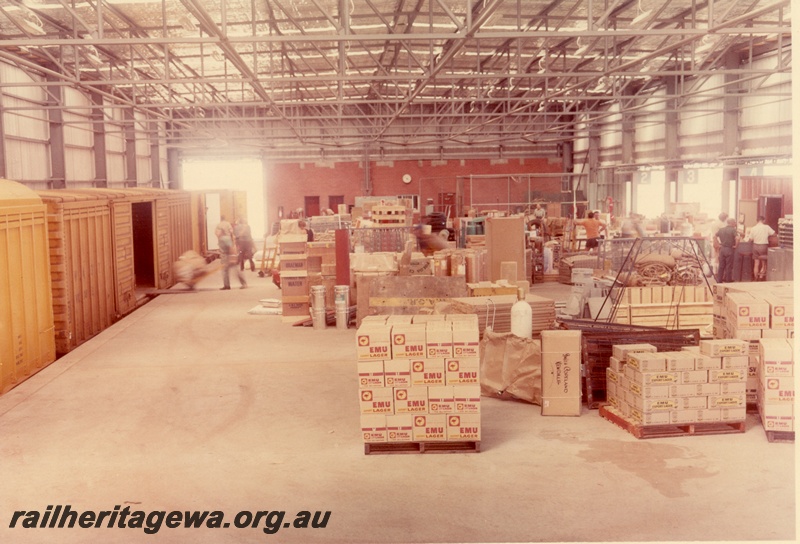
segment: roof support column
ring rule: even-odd
[[[0,90],[0,178],[8,178],[7,168],[6,153],[5,122],[4,106],[3,104],[4,94]]]
[[[723,139],[722,144],[723,156],[732,156],[740,154],[739,141],[739,113],[740,99],[738,94],[740,90],[740,75],[727,73],[725,77],[725,91],[723,105]],[[737,206],[735,204],[734,209],[730,209],[731,196],[730,191],[731,181],[735,182],[738,191],[739,166],[734,165],[723,168],[723,178],[721,186],[721,196],[720,209],[732,216]],[[729,52],[725,59],[725,69],[730,70],[739,68],[740,61],[738,55]]]
[[[91,93],[90,96],[93,106],[91,114],[93,137],[93,151],[95,167],[95,173],[94,186],[104,188],[108,187],[107,163],[106,138],[106,128],[104,114],[104,101],[102,96],[96,93]]]
[[[160,121],[153,120],[149,122],[150,129],[149,133],[151,176],[151,186],[155,187],[168,188],[162,185],[163,177],[161,174],[160,147],[159,143],[160,139]]]
[[[51,189],[61,189],[66,188],[66,176],[65,155],[63,113],[61,108],[63,104],[63,98],[62,87],[58,84],[58,78],[48,74],[46,78],[48,82],[55,83],[47,87],[47,98],[49,128],[49,141],[51,168],[49,184]]]
[[[125,108],[123,113],[124,115],[124,121],[126,172],[126,178],[125,187],[134,187],[138,185],[137,168],[136,137],[135,111],[131,108]]]
[[[621,99],[625,102],[621,108],[622,112],[621,117],[621,163],[629,165],[634,163],[635,157],[635,133],[636,127],[634,115],[631,112],[629,106],[634,106],[635,97]],[[615,182],[622,184],[622,199],[624,199],[624,185],[627,181],[631,181],[631,200],[628,204],[628,209],[624,210],[627,214],[637,211],[637,200],[638,196],[637,181],[633,175],[629,173],[615,176]]]
[[[667,161],[674,161],[680,158],[679,133],[679,117],[677,109],[679,87],[680,83],[678,78],[674,76],[666,78],[666,93],[668,97],[666,102],[665,125],[665,140],[664,145],[665,157]],[[673,200],[672,187],[672,182],[676,182],[677,192],[676,198],[680,200],[682,190],[677,180],[679,167],[673,163],[668,162],[665,172],[664,199],[665,206],[664,211],[668,211],[668,204]]]

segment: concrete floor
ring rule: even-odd
[[[205,279],[196,294],[162,295],[0,398],[0,542],[372,542],[532,542],[796,540],[795,445],[768,442],[757,418],[749,415],[745,434],[639,440],[584,408],[582,418],[540,417],[538,406],[484,398],[481,454],[364,456],[360,438],[353,330],[298,328],[282,323],[280,317],[246,314],[262,298],[280,296],[273,284],[248,272],[250,289],[221,292],[218,275]],[[75,510],[181,510],[221,510],[229,523],[239,511],[287,511],[285,522],[301,511],[331,511],[326,528],[283,528],[271,537],[258,528],[161,529],[156,535],[145,535],[141,529],[9,529],[13,510],[40,510],[59,503]],[[547,284],[533,288],[539,293],[565,295],[569,287]]]

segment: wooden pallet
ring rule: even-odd
[[[465,442],[416,442],[394,443],[365,443],[364,446],[365,455],[384,454],[398,454],[451,453],[480,453],[480,441],[467,441]]]
[[[637,424],[625,418],[611,406],[601,406],[599,412],[602,417],[627,431],[639,439],[674,437],[696,435],[708,435],[741,433],[745,432],[745,422],[741,421],[731,422],[699,422],[695,423],[645,426]]]
[[[768,431],[767,429],[766,434],[768,442],[773,443],[794,443],[795,439],[795,433],[792,431]]]

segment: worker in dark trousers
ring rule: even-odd
[[[732,282],[732,272],[733,268],[734,252],[739,240],[738,230],[735,219],[731,218],[727,220],[726,226],[718,230],[715,236],[715,244],[718,249],[719,261],[717,276],[717,283]]]

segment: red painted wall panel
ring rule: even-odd
[[[508,174],[554,174],[546,178],[531,178],[530,189],[534,195],[546,198],[550,194],[554,200],[560,197],[560,173],[562,168],[560,159],[510,159],[506,161],[474,160],[451,160],[444,161],[391,161],[370,163],[370,179],[375,196],[406,194],[419,194],[423,205],[429,197],[438,204],[440,193],[457,192],[458,178],[464,179],[463,204],[470,203],[469,176],[498,175],[497,181],[473,180],[473,202],[482,204],[514,202],[527,202],[529,185],[527,175],[510,184],[505,180]],[[365,177],[364,162],[339,162],[329,166],[310,163],[268,163],[266,175],[268,214],[270,224],[277,220],[277,208],[282,205],[287,216],[293,210],[304,207],[304,196],[319,196],[322,207],[327,206],[329,195],[344,195],[346,204],[353,204],[356,196],[362,196]],[[401,182],[404,174],[411,175],[412,181],[409,185]]]

